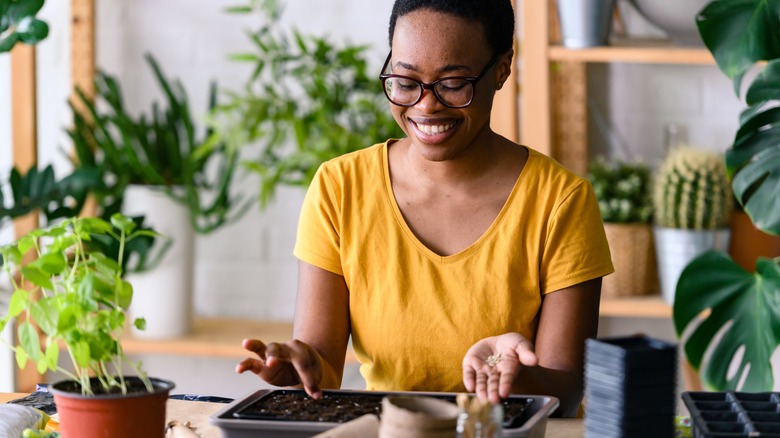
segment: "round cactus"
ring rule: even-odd
[[[654,183],[653,198],[655,209],[655,221],[660,227],[690,229],[714,229],[724,227],[728,223],[733,203],[733,199],[725,165],[722,155],[713,152],[685,147],[680,147],[670,152],[658,170]]]

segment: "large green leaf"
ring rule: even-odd
[[[780,57],[780,35],[777,31],[777,18],[780,13],[780,3],[776,0],[713,0],[702,10],[697,18],[698,28],[703,41],[714,57],[720,69],[731,79],[739,77],[757,61],[768,60]],[[734,88],[740,89],[737,83]]]
[[[35,14],[42,8],[45,0],[16,0],[11,2],[4,0],[0,2],[0,53],[10,51],[17,42],[23,42],[29,44],[35,44],[48,36],[48,25],[44,22],[35,18]]]
[[[673,311],[674,325],[680,338],[692,323],[701,321],[691,332],[684,345],[684,351],[693,368],[699,370],[703,383],[712,390],[770,391],[773,387],[773,373],[770,358],[780,341],[780,260],[758,259],[756,274],[747,272],[723,253],[711,251],[704,253],[692,261],[681,274],[677,287]],[[743,349],[736,374],[730,375],[728,371],[733,359]],[[736,388],[745,373],[743,387]],[[705,353],[710,351],[709,360],[704,360]]]
[[[780,187],[780,109],[777,104],[780,99],[780,0],[712,0],[697,17],[699,30],[703,41],[715,58],[720,69],[733,81],[738,96],[747,71],[759,61],[767,61],[753,81],[745,96],[748,107],[743,113],[740,119],[741,126],[735,137],[734,144],[726,154],[726,160],[736,197],[757,227],[770,234],[780,234],[780,198],[777,194]]]

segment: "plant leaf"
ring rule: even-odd
[[[18,335],[20,346],[26,351],[30,358],[36,361],[40,358],[40,354],[41,350],[40,345],[40,339],[36,328],[30,323],[25,321],[20,324],[18,328]]]
[[[775,261],[759,258],[757,274],[752,274],[744,270],[726,255],[715,251],[708,251],[693,260],[682,272],[677,287],[673,311],[673,318],[678,337],[682,337],[684,331],[697,317],[702,320],[684,343],[684,351],[694,369],[700,370],[701,379],[709,389],[719,391],[731,390],[756,391],[770,391],[773,386],[773,370],[769,359],[780,341],[780,320],[776,317],[780,312],[780,267]],[[744,354],[735,375],[727,377],[727,370],[738,349],[744,346]],[[712,357],[717,359],[704,364],[703,359],[707,348],[712,348]],[[749,364],[744,386],[737,388],[739,381]],[[716,335],[731,322],[731,324],[715,344]],[[708,309],[709,315],[700,317]]]
[[[15,356],[18,368],[20,369],[24,369],[28,359],[29,358],[25,351],[20,347],[16,347],[15,350]]]
[[[719,68],[730,78],[734,78],[742,74],[756,62],[780,57],[780,33],[776,32],[777,10],[775,2],[764,0],[713,0],[702,10],[697,18],[698,27],[703,41],[715,58]],[[738,94],[739,86],[735,85]]]
[[[58,366],[59,354],[59,346],[57,342],[52,342],[47,345],[45,352],[45,358],[47,362],[49,370],[56,371]]]
[[[72,352],[73,358],[79,366],[85,368],[89,366],[91,356],[90,347],[88,342],[84,340],[80,340],[73,345],[71,350]]]
[[[11,318],[15,318],[24,311],[27,307],[29,303],[29,292],[23,289],[15,290],[12,295],[9,303],[8,314],[7,316]]]
[[[39,268],[29,265],[22,268],[22,276],[26,279],[30,281],[34,284],[40,287],[52,290],[53,288],[52,284],[48,275]]]

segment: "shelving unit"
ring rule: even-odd
[[[591,63],[638,63],[696,65],[714,65],[714,59],[705,48],[676,47],[666,40],[642,39],[613,40],[609,46],[577,50],[569,49],[555,43],[560,38],[556,35],[555,8],[553,0],[543,1],[524,1],[522,8],[522,66],[520,104],[520,142],[551,156],[577,173],[586,174],[588,160],[587,73],[586,64]]]
[[[706,48],[679,47],[666,40],[650,39],[613,39],[608,46],[574,50],[561,46],[558,41],[555,5],[554,0],[540,1],[530,1],[526,0],[518,12],[522,15],[522,54],[520,106],[520,137],[521,143],[553,157],[572,170],[582,175],[587,172],[588,158],[587,63],[633,63],[687,65],[715,65],[714,59]],[[672,318],[672,310],[659,296],[638,298],[601,300],[601,315],[612,317]]]
[[[263,340],[265,342],[281,342],[288,341],[292,338],[293,330],[293,323],[284,321],[264,321],[228,318],[196,318],[193,322],[192,332],[180,338],[161,340],[150,340],[137,338],[127,335],[122,340],[122,345],[126,354],[153,354],[183,356],[198,356],[241,359],[252,355],[241,347],[242,340],[249,337]],[[346,359],[347,363],[354,363],[358,362],[350,345],[348,349]]]
[[[161,340],[150,340],[137,338],[128,335],[123,338],[122,343],[126,354],[152,354],[182,356],[196,356],[241,359],[250,354],[240,346],[243,338],[250,337],[257,338],[269,342],[283,342],[292,338],[293,328],[292,322],[280,321],[267,321],[227,318],[195,318],[192,332],[180,338]],[[657,318],[670,318],[673,310],[658,296],[643,297],[616,299],[604,299],[601,303],[601,316]],[[358,363],[351,345],[347,352],[347,363]]]

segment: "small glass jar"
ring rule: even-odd
[[[461,407],[459,410],[456,437],[459,438],[502,438],[503,435],[502,430],[504,412],[502,404],[489,405],[485,405],[479,409],[474,409],[475,405],[472,403],[470,407],[465,409]]]

